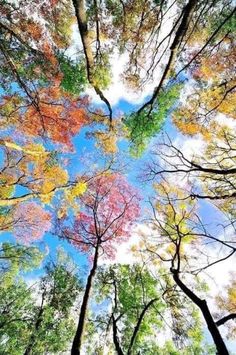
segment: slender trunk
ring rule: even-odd
[[[80,313],[78,325],[75,336],[73,342],[71,351],[71,355],[79,355],[80,353],[82,342],[82,338],[84,330],[85,324],[86,316],[90,294],[92,286],[93,279],[95,275],[97,267],[99,248],[99,246],[96,246],[93,263],[93,265],[88,276],[85,290],[80,310]]]
[[[127,353],[127,355],[131,355],[131,353],[135,340],[140,328],[142,322],[145,315],[148,310],[157,299],[151,299],[153,300],[149,301],[143,309],[140,315],[136,325],[133,332],[130,343]]]
[[[173,278],[176,283],[185,294],[185,295],[193,301],[193,303],[197,305],[201,311],[202,314],[205,320],[210,333],[212,337],[217,350],[217,354],[220,355],[229,355],[229,353],[227,349],[223,339],[220,333],[216,323],[213,318],[211,314],[206,301],[201,299],[194,293],[180,280],[178,271],[174,269],[170,268],[173,275]]]
[[[113,313],[112,316],[112,320],[113,336],[113,343],[114,343],[117,354],[118,355],[124,355],[124,354],[120,346],[120,345],[117,333],[117,326],[116,324],[117,320],[115,319]]]
[[[72,0],[74,7],[75,11],[75,15],[77,19],[78,25],[79,30],[83,46],[84,53],[86,61],[87,77],[88,81],[93,87],[96,92],[99,96],[101,100],[105,103],[109,111],[109,117],[111,122],[112,118],[112,109],[110,104],[100,88],[94,80],[94,74],[95,66],[91,42],[92,42],[90,37],[88,28],[86,11],[85,4],[85,0]]]
[[[24,353],[24,355],[31,355],[33,350],[33,347],[37,338],[37,334],[42,322],[43,318],[42,318],[44,310],[43,303],[44,305],[45,293],[43,293],[42,298],[41,306],[39,311],[35,325],[31,335],[30,340]]]
[[[158,85],[154,90],[153,94],[149,101],[146,102],[137,112],[137,113],[141,113],[147,106],[151,105],[151,107],[152,107],[157,98],[165,80],[168,76],[171,70],[173,64],[176,58],[178,48],[181,43],[181,42],[187,31],[191,17],[196,6],[198,2],[197,0],[189,0],[189,1],[184,8],[182,13],[183,13],[181,22],[177,30],[174,38],[172,43],[170,47],[170,55],[161,78]]]

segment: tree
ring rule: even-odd
[[[100,175],[90,180],[85,194],[81,197],[82,209],[75,218],[73,227],[66,227],[63,219],[59,223],[59,235],[69,240],[77,248],[89,256],[92,264],[87,279],[85,289],[81,306],[78,325],[71,350],[72,354],[79,354],[81,350],[83,333],[84,331],[86,316],[93,280],[96,273],[99,258],[103,254],[109,257],[113,257],[115,252],[115,246],[120,243],[128,240],[132,226],[139,213],[138,199],[134,190],[126,181],[122,175],[108,172]]]
[[[154,158],[152,163],[148,164],[149,168],[146,171],[145,178],[160,181],[176,176],[181,180],[187,182],[184,186],[184,194],[181,200],[205,200],[209,203],[213,203],[216,207],[228,217],[232,226],[235,224],[235,189],[236,185],[235,154],[235,134],[228,127],[223,125],[218,127],[212,135],[215,139],[206,142],[202,141],[202,150],[198,154],[190,155],[174,144],[168,136],[163,139],[156,147],[154,151]]]
[[[139,352],[162,355],[169,353],[178,354],[213,354],[212,349],[204,344],[201,321],[199,315],[186,298],[178,293],[172,280],[164,268],[158,269],[156,265],[139,261],[131,265],[113,265],[100,267],[96,277],[94,302],[100,307],[97,311],[90,314],[89,325],[85,336],[89,340],[86,349],[89,354],[93,349],[104,354],[115,350],[117,354],[135,354]],[[93,331],[97,332],[93,343]]]
[[[1,256],[9,265],[8,269],[4,266],[1,272],[1,280],[2,284],[1,293],[0,316],[0,331],[1,347],[4,353],[23,354],[41,353],[46,351],[55,352],[64,351],[74,331],[75,324],[71,316],[71,309],[81,290],[81,284],[75,272],[75,267],[67,256],[60,251],[56,262],[50,262],[46,265],[45,274],[40,280],[36,280],[31,286],[25,282],[19,273],[35,265],[38,257],[36,248],[30,248],[14,247],[8,244],[4,246],[4,250]],[[19,260],[20,264],[19,268],[14,267]]]
[[[218,236],[217,231],[220,236],[220,230],[215,230],[216,235],[209,231],[209,226],[203,223],[196,210],[196,202],[187,203],[182,199],[184,192],[175,187],[171,187],[165,182],[156,185],[157,196],[157,200],[152,206],[154,215],[153,230],[159,232],[153,235],[155,241],[147,244],[147,250],[164,263],[168,263],[174,281],[181,290],[200,310],[215,344],[217,351],[221,354],[228,354],[228,351],[219,329],[219,323],[215,320],[206,300],[206,290],[199,284],[201,272],[207,270],[211,267],[228,259],[234,255],[236,250],[232,239]],[[213,252],[211,244],[215,245]]]
[[[46,274],[40,281],[40,292],[41,296],[39,304],[34,311],[34,316],[30,323],[31,334],[24,352],[25,355],[31,354],[35,352],[42,352],[46,350],[52,352],[64,351],[71,338],[75,328],[75,324],[71,312],[71,310],[81,290],[81,283],[75,272],[76,268],[66,254],[59,252],[56,263],[53,262],[46,265]]]
[[[98,274],[96,280],[96,289],[98,300],[108,299],[112,304],[111,310],[105,314],[104,321],[104,326],[108,329],[110,327],[112,330],[113,347],[115,348],[117,354],[133,354],[144,349],[149,345],[151,350],[151,339],[155,332],[162,328],[162,321],[159,315],[163,312],[164,306],[163,302],[157,288],[157,282],[145,268],[139,265],[130,266],[128,265],[115,265],[105,269],[101,269]],[[102,324],[101,317],[97,316],[94,321]]]
[[[20,275],[36,267],[38,267],[43,257],[42,253],[35,247],[22,246],[18,244],[3,243],[1,246],[0,257],[0,277],[1,281],[0,300],[0,340],[3,353],[19,354],[19,351],[23,352],[25,344],[30,331],[28,323],[35,302],[32,297],[32,288],[28,286]]]

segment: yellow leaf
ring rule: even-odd
[[[50,204],[54,195],[54,193],[50,192],[52,193],[48,193],[42,194],[40,195],[41,201],[45,204]]]

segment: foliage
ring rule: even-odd
[[[80,283],[74,271],[74,267],[68,257],[59,252],[56,263],[49,263],[46,267],[46,273],[39,283],[37,279],[34,284],[30,285],[23,281],[18,272],[18,269],[14,268],[14,275],[12,267],[9,269],[2,270],[1,275],[2,286],[1,290],[0,319],[1,326],[0,331],[0,337],[2,344],[2,350],[7,353],[17,354],[22,353],[41,353],[45,351],[58,352],[64,350],[73,333],[74,327],[74,323],[70,315],[70,311],[81,288]],[[11,264],[15,262],[12,256],[5,254]],[[31,260],[28,255],[28,261],[32,264],[28,264],[27,268],[33,265]],[[11,274],[12,282],[9,283],[9,271]],[[37,258],[37,253],[35,257],[31,248],[32,258]],[[14,252],[13,245],[10,252]],[[8,244],[6,251],[10,248]]]
[[[135,265],[131,266],[127,265],[114,265],[107,269],[102,270],[98,273],[96,285],[95,287],[98,299],[101,301],[107,298],[112,302],[112,309],[111,311],[115,318],[119,317],[119,323],[117,323],[117,327],[120,331],[119,337],[121,346],[124,350],[128,350],[134,329],[139,319],[141,319],[141,323],[137,334],[135,338],[135,342],[132,348],[132,353],[136,353],[137,350],[143,350],[152,337],[159,331],[162,329],[162,320],[155,315],[162,312],[164,308],[164,304],[161,299],[160,294],[158,294],[157,281],[150,273],[139,265]],[[153,299],[153,304],[147,310],[143,318],[140,318],[143,310],[147,305]]]
[[[69,58],[62,55],[59,55],[59,63],[60,69],[63,75],[63,77],[60,84],[61,86],[65,91],[74,95],[78,95],[82,92],[85,87],[86,84],[85,69],[82,61],[81,63],[74,62]]]
[[[152,107],[148,107],[140,113],[133,113],[128,116],[124,118],[124,123],[127,129],[127,133],[128,137],[131,141],[131,151],[133,155],[139,157],[144,151],[147,145],[151,139],[159,132],[163,125],[170,111],[176,103],[176,101],[179,97],[181,86],[180,84],[176,84],[165,90],[159,95],[156,109],[152,111]]]
[[[39,97],[42,102],[38,107],[31,106],[26,112],[24,118],[25,120],[23,129],[26,134],[33,135],[42,135],[46,134],[52,141],[62,143],[71,147],[72,145],[70,141],[71,136],[75,135],[85,123],[87,119],[86,113],[83,107],[80,107],[79,102],[72,100],[61,92],[59,88],[55,86],[43,90],[39,93]]]
[[[36,247],[30,246],[26,246],[19,244],[13,244],[4,242],[6,243],[2,243],[0,252],[1,270],[0,268],[1,275],[2,287],[7,288],[14,284],[15,278],[22,272],[26,272],[38,267],[43,259],[43,255]]]
[[[62,226],[63,234],[77,247],[81,250],[89,253],[97,245],[101,246],[110,258],[114,255],[115,245],[127,240],[130,234],[132,225],[139,215],[139,201],[135,190],[131,187],[123,176],[119,174],[106,172],[101,174],[94,178],[87,184],[87,188],[81,199],[81,211],[75,217],[73,229]]]
[[[45,232],[49,231],[51,227],[51,214],[43,209],[42,207],[34,202],[29,202],[25,203],[20,203],[10,210],[6,209],[2,209],[0,212],[0,231],[12,231],[16,238],[19,242],[28,243],[32,242],[39,239],[43,236]]]
[[[22,240],[26,242],[30,242],[30,241],[39,239],[45,232],[50,230],[51,225],[50,221],[51,217],[49,213],[43,210],[42,207],[32,202],[31,203],[23,204],[22,207],[19,203],[16,208],[14,212],[14,220],[16,220],[16,224],[14,227],[14,232],[17,238]]]
[[[92,346],[98,348],[104,341],[104,337],[111,321],[117,329],[117,340],[123,353],[134,354],[139,351],[162,355],[172,353],[177,355],[182,353],[186,354],[214,354],[214,348],[208,347],[205,351],[203,340],[203,334],[200,319],[198,312],[190,307],[186,299],[179,299],[174,289],[173,284],[163,268],[159,273],[149,272],[144,265],[135,263],[132,265],[113,265],[106,267],[101,267],[98,272],[95,284],[95,294],[96,302],[100,305],[101,311],[94,314],[93,325],[98,331],[99,337]],[[173,330],[167,341],[160,345],[161,337],[168,333],[169,327]],[[106,346],[109,347],[112,338],[106,337]],[[138,330],[133,342],[134,330]],[[166,291],[163,296],[163,286]],[[114,337],[114,327],[112,333]],[[185,321],[187,316],[188,322]],[[168,323],[164,321],[168,319]],[[114,348],[114,344],[110,346]]]

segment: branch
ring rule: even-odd
[[[183,38],[188,28],[189,19],[190,19],[194,10],[195,6],[196,6],[198,1],[196,0],[189,0],[189,1],[182,11],[182,20],[177,30],[173,41],[170,47],[170,51],[171,51],[168,61],[163,74],[157,87],[156,87],[150,100],[145,103],[137,112],[139,115],[146,107],[151,106],[150,111],[151,112],[155,101],[162,87],[163,83],[169,74],[171,70],[172,65],[176,57],[177,51],[177,49]]]
[[[13,206],[18,203],[34,198],[40,198],[48,196],[48,195],[57,191],[63,191],[68,188],[72,186],[74,186],[74,182],[64,185],[55,187],[53,189],[46,193],[34,192],[25,194],[21,196],[17,197],[12,197],[4,199],[0,199],[0,207],[7,206]]]
[[[114,314],[112,314],[112,318],[113,332],[113,340],[117,354],[120,355],[124,355],[124,354],[120,346],[120,345],[117,333],[117,327],[116,323],[117,321],[114,316]]]
[[[202,199],[219,200],[225,199],[229,199],[235,197],[236,197],[236,192],[234,192],[231,194],[215,195],[216,196],[206,195],[201,195],[197,194],[193,193],[195,194],[189,194],[191,195],[186,198],[196,199],[194,198]]]
[[[131,355],[131,351],[134,344],[135,339],[139,330],[143,319],[145,315],[148,310],[152,305],[156,300],[157,302],[157,298],[150,300],[145,306],[142,311],[139,317],[136,325],[133,332],[130,343],[128,350],[127,355]]]
[[[216,324],[218,327],[224,324],[229,320],[231,320],[236,319],[236,313],[231,313],[217,321]]]

